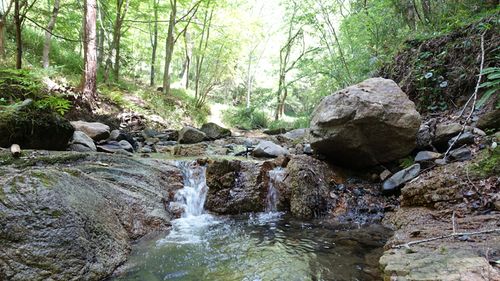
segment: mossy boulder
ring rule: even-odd
[[[0,108],[0,147],[8,147],[13,144],[18,144],[24,149],[66,150],[69,141],[73,135],[74,129],[69,121],[57,114],[49,111],[38,109],[33,104],[27,104],[24,106],[12,106]]]

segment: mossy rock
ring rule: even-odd
[[[69,141],[73,134],[74,130],[73,126],[64,118],[54,113],[38,109],[32,105],[20,108],[6,107],[0,110],[0,147],[8,147],[13,144],[19,144],[24,149],[66,150]]]

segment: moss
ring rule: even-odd
[[[76,177],[80,177],[82,174],[83,173],[79,170],[67,168],[63,169],[64,172],[72,176]]]
[[[470,169],[473,174],[480,177],[487,177],[496,175],[500,174],[500,149],[496,148],[498,149],[492,150],[484,150],[479,156],[477,161],[470,165]]]
[[[40,171],[33,171],[30,175],[37,179],[44,185],[47,187],[50,187],[53,182],[51,178],[45,173]]]
[[[55,218],[60,218],[63,214],[64,213],[60,210],[54,210],[50,213],[50,217],[51,216]]]

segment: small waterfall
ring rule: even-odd
[[[175,203],[181,206],[184,210],[182,216],[184,217],[199,216],[204,213],[204,205],[208,189],[206,182],[206,167],[198,165],[195,161],[191,162],[185,161],[181,161],[176,163],[183,175],[184,183],[184,189],[178,190],[175,196]]]
[[[266,212],[276,212],[277,210],[277,205],[278,201],[279,193],[277,189],[277,185],[282,182],[283,182],[285,175],[285,171],[282,167],[278,167],[268,172],[269,177],[268,192],[266,199]]]

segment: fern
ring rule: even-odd
[[[500,67],[490,67],[483,70],[482,75],[486,75],[487,79],[487,81],[481,84],[479,88],[485,88],[487,89],[484,93],[480,100],[477,103],[477,108],[480,108],[486,104],[489,99],[494,95],[498,94],[498,91],[500,91]]]

